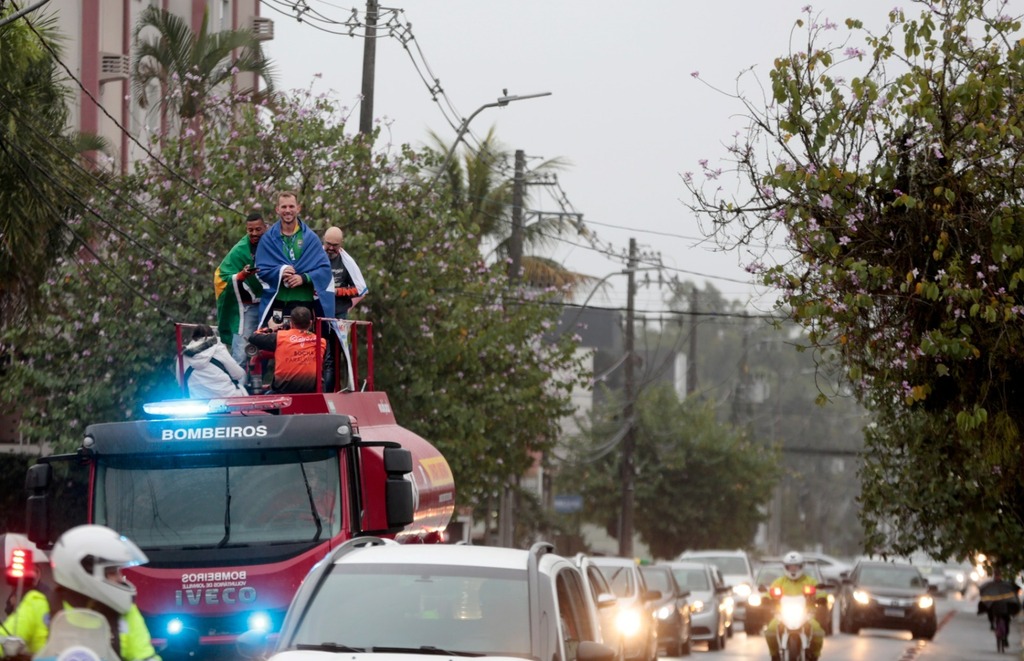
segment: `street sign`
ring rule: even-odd
[[[554,497],[554,509],[557,513],[564,514],[570,514],[582,510],[583,504],[583,497],[578,494],[559,494]]]

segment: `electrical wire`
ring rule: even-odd
[[[230,205],[201,189],[185,177],[176,171],[141,142],[108,111],[92,93],[60,58],[59,55],[36,29],[32,22],[25,18],[26,23],[40,43],[53,59],[88,97],[105,116],[131,141],[176,179],[183,183],[196,193],[227,210],[244,217],[244,212],[235,209]]]
[[[49,205],[64,226],[101,267],[105,269],[134,296],[140,299],[146,305],[154,309],[167,320],[174,321],[171,315],[148,299],[102,259],[89,244],[67,221],[46,194],[39,189],[34,179],[13,157],[12,162],[21,170],[26,184],[35,191],[41,201]],[[26,153],[16,144],[4,140],[0,142],[0,147],[10,158],[11,154],[7,147],[11,144],[24,158],[28,158]],[[40,173],[53,181],[55,180],[45,171],[37,167]],[[71,197],[80,203],[80,199],[73,195]]]
[[[166,231],[180,243],[200,252],[200,248],[190,241],[185,235],[178,233],[170,226],[161,223],[154,218],[132,198],[124,196],[114,189],[101,177],[93,170],[83,165],[75,155],[68,154],[52,141],[49,136],[41,131],[17,111],[5,103],[0,97],[0,107],[4,108],[14,119],[16,123],[34,133],[38,139],[50,148],[77,171],[88,177],[100,188],[109,193],[119,201],[132,208],[155,226],[160,228],[160,231]],[[143,247],[148,252],[159,257],[156,252]]]

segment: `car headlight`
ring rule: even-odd
[[[922,595],[918,600],[918,604],[919,608],[923,609],[927,609],[931,608],[934,604],[933,598],[929,595]]]
[[[752,593],[748,599],[748,605],[755,608],[760,606],[762,602],[762,596],[758,593]]]
[[[741,583],[734,586],[733,589],[734,594],[738,596],[742,599],[746,599],[752,593],[752,589],[750,585],[746,583]]]
[[[705,603],[701,600],[694,600],[691,604],[691,613],[699,613],[703,611]]]
[[[616,627],[621,634],[626,637],[634,637],[640,630],[642,621],[640,612],[634,608],[626,608],[619,611],[616,617]]]
[[[859,603],[863,605],[868,605],[871,600],[870,594],[863,590],[854,590],[853,595],[854,600]]]
[[[729,596],[722,600],[727,613],[731,615],[733,613],[735,605],[734,599],[730,596]]]
[[[658,609],[656,613],[657,618],[661,620],[665,620],[671,617],[675,611],[674,607],[670,605],[666,604]]]

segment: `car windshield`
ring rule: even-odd
[[[526,571],[465,566],[339,564],[333,568],[301,615],[294,634],[287,641],[289,650],[298,646],[334,644],[356,649],[375,647],[410,648],[432,647],[450,651],[505,656],[530,657],[530,633]]]
[[[673,572],[677,581],[683,589],[694,591],[705,591],[710,590],[706,572],[701,569],[675,569]]]
[[[627,598],[635,596],[637,592],[637,587],[634,580],[632,568],[625,566],[615,566],[611,565],[605,566],[597,565],[603,575],[604,575],[616,597]]]
[[[745,575],[749,573],[747,565],[743,558],[739,556],[692,556],[699,557],[702,562],[714,565],[725,575]]]
[[[671,587],[668,572],[660,569],[642,568],[641,570],[649,590],[656,590],[662,592],[663,595],[669,595],[673,592],[673,588]]]
[[[923,586],[924,582],[917,570],[912,567],[866,567],[861,571],[858,582],[861,586],[874,587],[918,588]]]

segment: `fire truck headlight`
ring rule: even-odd
[[[264,612],[254,612],[249,617],[247,622],[248,630],[264,632],[269,631],[271,624],[270,618],[268,614]]]
[[[179,618],[174,618],[168,622],[166,629],[168,634],[172,636],[179,634],[183,629],[183,623]]]

